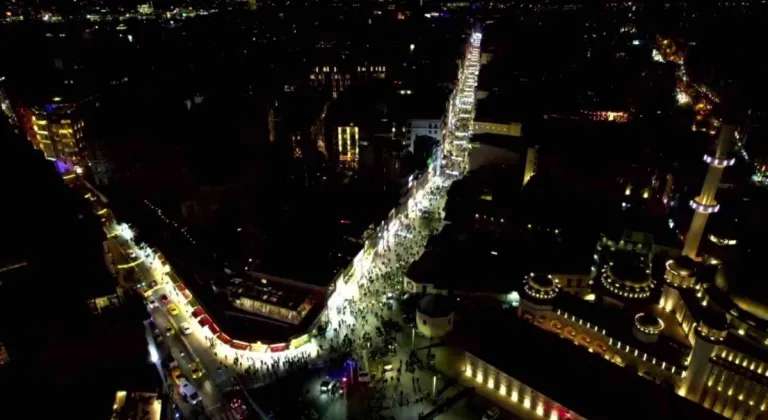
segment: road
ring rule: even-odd
[[[107,215],[104,219],[106,228],[112,238],[108,246],[114,256],[116,265],[134,273],[140,282],[153,287],[147,293],[148,300],[153,298],[157,305],[151,308],[153,320],[161,334],[169,324],[175,332],[164,336],[162,344],[179,363],[185,376],[198,390],[202,398],[203,418],[221,419],[234,418],[222,393],[231,390],[235,382],[233,359],[252,360],[255,367],[261,362],[283,362],[298,355],[317,358],[319,349],[314,341],[300,348],[277,353],[258,353],[235,350],[215,340],[209,343],[210,332],[202,327],[191,316],[192,310],[187,303],[187,299],[174,287],[155,258],[132,242],[130,234]],[[350,311],[344,312],[345,307],[359,304],[386,317],[402,317],[397,304],[393,302],[393,309],[382,310],[382,297],[360,299],[361,282],[367,281],[364,287],[400,291],[403,281],[394,281],[395,286],[372,283],[381,267],[394,267],[401,277],[408,263],[420,255],[429,232],[414,228],[422,211],[442,213],[448,181],[440,176],[433,176],[415,196],[413,206],[409,211],[390,222],[389,234],[379,241],[375,262],[356,270],[357,276],[344,287],[337,290],[328,303],[330,326],[326,340],[333,340],[333,330],[359,336],[364,332],[376,335],[381,323],[373,316],[358,329],[350,329],[357,321]],[[447,156],[446,167],[454,168],[456,175],[461,175],[467,166],[466,161],[468,148],[464,142],[470,136],[475,100],[474,93],[479,65],[479,38],[473,38],[464,66],[461,70],[457,92],[452,97],[452,113],[448,117],[446,138]],[[393,379],[375,392],[382,401],[382,414],[398,418],[411,419],[420,412],[427,412],[432,406],[427,402],[413,403],[400,407],[402,401],[418,393],[431,395],[432,372],[418,371],[413,376],[419,378],[420,386],[408,386],[409,374],[402,374],[403,385],[396,385]],[[368,409],[368,401],[360,406],[354,392],[337,400],[319,394],[315,384],[330,372],[326,370],[318,373],[305,384],[305,397],[316,402],[324,419],[346,418],[349,410]],[[408,360],[410,334],[402,333],[397,336],[397,351],[386,361],[396,365]],[[359,346],[355,351],[373,374],[375,369],[380,373],[381,360],[367,360],[364,346]],[[186,416],[193,416],[194,409],[180,399],[178,393],[173,394]],[[476,403],[460,403],[455,409],[460,413],[448,418],[468,418],[469,412],[460,411],[467,405],[475,407]],[[192,378],[189,367],[194,361],[204,370],[201,378]],[[187,322],[192,330],[190,335],[183,335],[179,326]],[[172,303],[179,308],[179,314],[171,315],[167,309]],[[438,379],[435,384],[437,390],[443,387],[443,379]],[[162,303],[162,295],[168,296],[168,303]],[[359,395],[370,396],[366,390]],[[350,380],[355,381],[355,375],[350,375]],[[476,410],[470,410],[474,418]]]
[[[231,415],[231,410],[222,395],[222,391],[231,389],[235,383],[228,369],[220,364],[213,354],[203,336],[200,326],[190,315],[183,302],[184,298],[161,272],[157,266],[143,262],[123,270],[131,270],[137,282],[142,282],[150,288],[153,283],[158,285],[145,291],[148,301],[153,300],[157,304],[149,308],[153,321],[162,338],[157,344],[162,353],[170,353],[171,357],[178,362],[186,379],[198,390],[202,400],[202,410],[186,402],[174,387],[172,395],[186,417],[191,419],[200,418],[220,419],[236,418]],[[117,266],[129,265],[141,259],[142,252],[134,243],[122,236],[115,236],[108,241],[108,246]],[[189,368],[191,363],[196,363],[204,371],[201,378],[193,378]],[[193,334],[183,336],[180,326],[183,322],[192,326]],[[168,311],[168,307],[173,302],[180,310],[179,315],[171,315]],[[166,326],[172,326],[174,333],[170,334],[166,333]],[[162,295],[168,296],[168,304],[162,304]],[[167,382],[174,385],[174,380],[169,375]]]

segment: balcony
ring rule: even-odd
[[[701,197],[697,197],[696,199],[690,201],[690,205],[694,210],[699,212],[708,214],[715,213],[719,211],[720,205],[716,203],[708,204],[704,204],[699,201]]]

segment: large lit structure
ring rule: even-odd
[[[480,65],[480,45],[482,34],[474,31],[470,40],[459,74],[459,84],[453,92],[448,107],[447,132],[443,139],[443,153],[446,172],[455,176],[465,173],[468,169],[468,154],[471,147],[469,140],[473,134],[475,110],[475,91]]]
[[[696,260],[699,246],[709,215],[720,210],[715,198],[725,167],[735,164],[735,159],[729,155],[735,136],[735,128],[730,125],[722,125],[714,156],[704,154],[704,160],[709,166],[700,195],[690,201],[690,205],[694,210],[694,215],[688,232],[686,236],[682,255]]]
[[[348,126],[337,126],[337,136],[338,154],[341,165],[350,168],[356,168],[358,163],[359,151],[359,127],[352,125]]]
[[[84,136],[85,121],[77,115],[77,105],[68,103],[62,103],[60,98],[54,98],[54,102],[45,106],[28,108],[20,110],[28,138],[35,148],[42,151],[46,159],[53,160],[61,163],[63,168],[67,168],[67,172],[86,167],[87,163]]]

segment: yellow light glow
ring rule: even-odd
[[[524,408],[529,409],[531,408],[531,400],[530,396],[525,396],[523,404]]]
[[[142,258],[127,264],[120,264],[116,267],[120,268],[120,269],[133,267],[139,264],[145,260]]]
[[[64,181],[65,180],[68,180],[76,177],[76,174],[71,174],[63,176]]]
[[[465,371],[465,375],[469,377],[472,377],[472,369],[470,365],[467,365]]]
[[[558,420],[559,418],[557,410],[553,409],[550,413],[550,415],[549,420]]]
[[[100,210],[96,213],[99,215],[103,215],[108,212],[108,209],[105,208],[105,209]]]
[[[515,390],[517,389],[513,390],[511,396],[511,400],[516,403],[517,401],[518,403],[519,394],[517,390]]]
[[[544,404],[541,402],[539,402],[536,409],[536,414],[539,416],[544,416]]]

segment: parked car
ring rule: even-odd
[[[180,382],[183,378],[183,374],[181,370],[177,367],[176,367],[171,370],[171,375],[174,381],[178,384],[180,384]]]
[[[176,304],[172,303],[169,305],[168,306],[168,311],[170,315],[174,316],[179,314],[180,312],[180,311]]]
[[[196,404],[201,402],[202,400],[198,392],[186,379],[182,379],[179,387],[179,391],[184,398],[191,404]]]
[[[192,377],[196,379],[201,377],[203,373],[196,363],[191,363],[189,366],[190,374],[191,372]]]
[[[320,382],[320,392],[323,393],[330,393],[333,387],[333,381],[329,378],[327,378]]]

